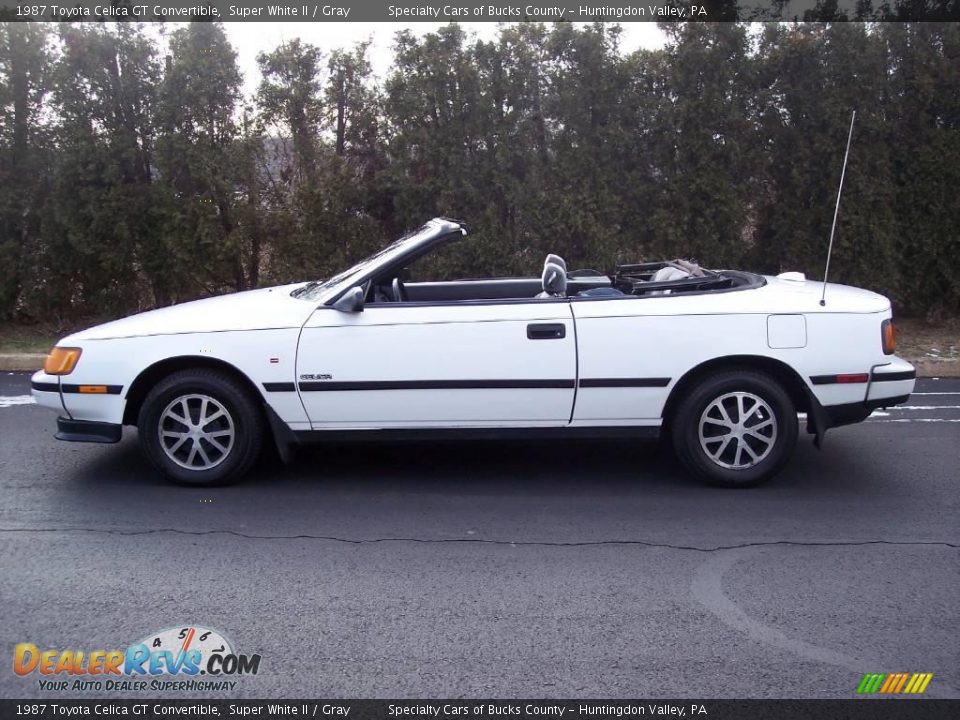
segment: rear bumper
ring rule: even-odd
[[[916,369],[908,362],[895,356],[891,362],[871,367],[870,377],[865,399],[869,403],[887,400],[891,406],[901,403],[888,401],[892,398],[904,398],[914,391],[916,379]],[[880,405],[874,407],[885,407]]]
[[[901,404],[907,401],[914,388],[916,380],[916,370],[911,364],[895,356],[890,362],[873,366],[867,378],[866,390],[857,391],[857,395],[862,398],[854,402],[843,402],[824,405],[815,393],[808,391],[809,405],[807,424],[807,430],[815,435],[815,445],[820,448],[827,429],[858,423],[865,420],[876,410]],[[862,384],[851,384],[846,386],[852,388],[857,387],[862,388]],[[845,385],[837,384],[828,387],[841,388]]]
[[[122,438],[122,425],[103,422],[76,420],[60,417],[57,420],[58,431],[55,436],[58,440],[74,442],[115,443]]]
[[[822,406],[827,428],[857,423],[866,419],[875,410],[901,404],[907,401],[914,388],[916,379],[916,370],[911,364],[899,358],[894,358],[891,362],[875,366],[871,368],[863,401],[833,405]]]
[[[882,398],[849,404],[826,406],[821,407],[827,422],[827,428],[835,427],[852,424],[864,421],[875,410],[901,404],[909,400],[909,395],[896,396],[898,397]]]

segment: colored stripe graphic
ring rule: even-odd
[[[856,694],[923,694],[933,677],[933,673],[866,673],[862,679],[856,690]]]
[[[925,691],[933,676],[933,673],[922,673],[921,676],[922,680],[918,681],[918,686],[914,687],[913,693],[917,694],[921,694]]]
[[[885,676],[884,674],[872,673],[867,673],[864,676],[859,687],[858,687],[857,692],[861,694],[868,694],[875,693],[879,688]]]
[[[899,678],[894,689],[890,692],[896,693],[900,693],[905,683],[907,682],[909,675],[908,673],[902,673]]]

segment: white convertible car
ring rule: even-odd
[[[419,259],[465,237],[465,227],[440,217],[329,280],[257,290],[186,303],[103,324],[63,338],[31,380],[35,401],[59,412],[58,440],[117,443],[124,425],[136,426],[145,455],[170,479],[199,486],[239,478],[252,466],[264,442],[274,442],[284,460],[296,444],[309,441],[452,436],[548,437],[669,434],[682,465],[704,480],[726,486],[750,486],[774,475],[789,458],[797,439],[800,412],[818,444],[829,427],[862,421],[875,409],[903,403],[914,388],[915,368],[895,355],[890,301],[878,294],[840,285],[824,285],[792,272],[771,278],[739,271],[711,271],[683,261],[621,265],[611,277],[594,271],[568,271],[561,257],[548,255],[541,277],[414,282]]]

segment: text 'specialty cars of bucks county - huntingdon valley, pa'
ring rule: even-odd
[[[201,486],[238,479],[251,467],[265,443],[274,443],[284,459],[299,442],[452,437],[556,438],[574,436],[654,436],[666,427],[680,462],[706,482],[727,486],[753,485],[773,476],[789,460],[802,420],[818,442],[830,427],[862,421],[875,409],[905,403],[915,384],[915,368],[896,356],[890,300],[867,290],[806,280],[798,272],[772,277],[737,271],[712,271],[684,261],[622,265],[610,276],[591,270],[569,271],[559,255],[547,255],[539,276],[415,282],[421,259],[466,239],[464,224],[440,217],[332,278],[205,299],[135,315],[64,337],[31,380],[35,401],[59,412],[58,440],[117,443],[124,425],[136,426],[144,453],[171,480]]]

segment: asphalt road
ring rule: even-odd
[[[231,695],[242,697],[850,697],[865,672],[933,672],[926,696],[960,698],[960,380],[922,380],[908,406],[830,433],[822,453],[804,436],[787,471],[765,487],[738,491],[709,489],[688,478],[658,445],[624,442],[346,446],[309,449],[291,467],[265,461],[245,484],[208,491],[172,487],[147,467],[131,431],[118,446],[56,443],[53,413],[16,399],[29,393],[26,374],[0,375],[0,655],[0,697],[43,697],[36,675],[20,678],[11,671],[14,644],[28,641],[44,648],[120,649],[160,629],[192,623],[221,630],[240,652],[263,655],[259,675],[240,677]]]

